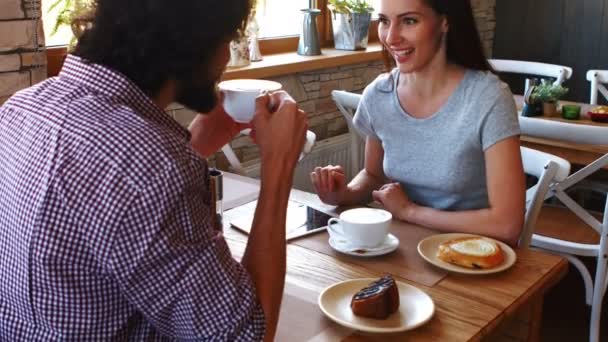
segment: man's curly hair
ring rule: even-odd
[[[167,80],[187,78],[193,72],[206,69],[219,45],[235,37],[238,32],[243,29],[253,4],[251,0],[96,0],[93,6],[93,13],[89,16],[90,26],[79,39],[73,53],[90,62],[104,65],[120,72],[126,76],[138,86],[149,96],[155,96]]]

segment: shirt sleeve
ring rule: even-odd
[[[233,258],[220,230],[214,229],[210,221],[209,191],[205,165],[201,167],[192,167],[186,172],[175,171],[176,167],[171,167],[161,173],[142,191],[131,207],[120,230],[115,236],[110,261],[111,274],[115,277],[124,295],[162,335],[177,339],[248,341],[262,341],[265,330],[264,314],[257,300],[252,281],[243,266]]]
[[[360,102],[354,116],[353,121],[354,126],[362,135],[372,137],[378,139],[378,137],[373,127],[372,118],[368,109],[367,102],[368,102],[367,98],[369,94],[366,90],[361,97]]]
[[[521,134],[520,133],[517,110],[516,105],[511,92],[506,84],[501,82],[499,87],[498,94],[493,104],[485,114],[481,126],[481,144],[484,151],[498,142],[507,138]]]

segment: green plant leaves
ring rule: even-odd
[[[329,9],[336,13],[370,13],[374,10],[369,3],[365,0],[328,0],[328,5]]]
[[[531,95],[531,100],[534,102],[555,102],[562,98],[568,91],[568,88],[563,87],[560,85],[556,85],[546,82],[536,86]]]

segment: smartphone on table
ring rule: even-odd
[[[286,239],[289,241],[305,236],[317,233],[326,230],[328,221],[332,216],[312,207],[294,200],[289,200],[287,210],[287,214],[285,226],[286,230]],[[239,207],[239,215],[229,220],[232,227],[245,233],[250,233],[257,201],[253,201]]]

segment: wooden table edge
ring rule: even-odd
[[[559,262],[555,265],[543,276],[541,280],[533,284],[526,292],[526,294],[519,297],[512,303],[499,315],[483,328],[479,332],[478,334],[472,337],[471,341],[480,341],[486,337],[491,336],[491,333],[496,331],[500,324],[504,322],[506,318],[512,316],[507,313],[515,313],[527,303],[539,300],[542,307],[542,301],[546,292],[557,284],[568,272],[569,267],[568,262],[564,257],[555,254],[551,254],[560,258]],[[544,281],[546,278],[550,278],[546,282]],[[540,328],[540,322],[537,327]]]

